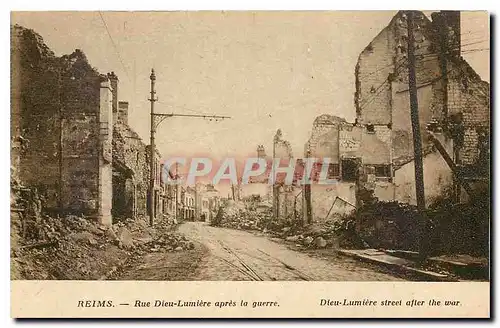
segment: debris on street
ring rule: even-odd
[[[31,201],[38,198],[35,189],[23,188],[13,181],[11,201],[12,221],[11,240],[12,248],[11,252],[12,264],[11,273],[12,279],[48,279],[89,280],[102,279],[111,271],[124,264],[128,260],[147,252],[178,252],[195,248],[193,243],[174,231],[175,227],[168,218],[157,222],[155,228],[149,226],[146,218],[140,217],[134,220],[126,219],[111,226],[101,225],[91,218],[82,216],[72,215],[59,216],[44,214],[40,210],[43,203]]]

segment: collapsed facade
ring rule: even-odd
[[[354,99],[356,114],[355,123],[349,123],[340,118],[324,115],[317,118],[313,125],[312,135],[305,147],[305,157],[328,157],[332,159],[329,178],[338,178],[339,182],[333,186],[304,186],[304,212],[308,218],[326,218],[332,213],[342,213],[352,211],[360,200],[356,190],[356,181],[360,178],[359,173],[363,172],[371,182],[374,196],[381,200],[395,200],[412,204],[416,204],[413,153],[414,155],[408,84],[407,35],[406,15],[400,11],[360,54],[355,70],[356,90]],[[438,139],[453,160],[461,177],[479,188],[487,188],[489,179],[490,100],[489,83],[483,81],[461,56],[460,12],[445,12],[433,13],[431,22],[423,13],[417,13],[415,19],[415,46],[419,117],[423,152],[425,198],[427,206],[442,195],[451,192],[457,201],[463,200],[466,196],[446,162],[430,140],[430,134]]]
[[[12,175],[24,185],[36,188],[42,198],[45,211],[66,214],[76,214],[94,218],[105,224],[111,224],[113,216],[124,218],[147,214],[147,197],[149,181],[149,154],[152,153],[128,124],[128,103],[118,101],[118,78],[114,73],[100,74],[89,63],[83,52],[77,48],[72,54],[58,57],[47,47],[40,36],[31,30],[16,25],[11,27],[11,111]],[[172,196],[166,194],[167,189],[161,178],[160,154],[156,150],[155,216],[166,214],[166,209],[173,207],[168,203]]]

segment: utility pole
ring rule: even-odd
[[[310,181],[304,185],[304,197],[306,212],[306,223],[311,225],[312,221],[312,210],[311,189],[311,185],[312,181]],[[309,143],[307,147],[306,157],[307,159],[311,158],[311,151]],[[312,177],[310,177],[310,180],[315,179]],[[312,174],[311,172],[310,175]],[[304,221],[303,224],[304,226]]]
[[[154,225],[154,199],[155,177],[155,129],[156,129],[154,120],[155,116],[154,108],[154,104],[158,99],[154,97],[156,93],[155,88],[155,84],[156,76],[153,68],[150,76],[151,85],[150,90],[150,96],[149,100],[151,104],[150,113],[150,175],[149,198],[149,219],[150,227]]]
[[[446,91],[443,94],[443,117],[448,118],[449,116],[448,101],[448,86],[449,82],[448,75],[448,69],[447,58],[450,54],[448,43],[447,32],[446,30],[447,24],[442,12],[432,14],[432,19],[437,22],[438,29],[439,53],[438,57],[440,66],[441,76],[442,89]],[[461,189],[459,181],[456,175],[453,175],[453,195],[455,202],[459,203],[459,198]],[[457,147],[457,143],[453,142],[453,157],[455,161],[458,159],[458,155],[459,147]]]
[[[427,255],[427,223],[425,211],[425,201],[424,188],[423,169],[422,148],[420,128],[418,106],[416,75],[416,67],[415,44],[413,29],[414,21],[414,11],[407,11],[408,47],[409,75],[409,84],[410,106],[413,137],[414,153],[414,159],[416,190],[416,196],[419,221],[419,250],[420,256],[424,259]]]
[[[232,117],[219,115],[197,114],[187,114],[165,113],[155,113],[154,108],[154,103],[159,100],[154,96],[156,95],[155,86],[156,76],[153,68],[150,75],[151,85],[150,98],[148,99],[151,103],[150,123],[151,121],[150,130],[150,144],[151,148],[150,165],[150,177],[149,196],[150,212],[149,210],[150,225],[154,226],[154,209],[155,203],[154,199],[155,175],[154,169],[155,167],[155,135],[157,127],[168,117],[179,117],[200,118],[218,121]]]
[[[175,168],[175,185],[174,208],[174,218],[175,222],[177,221],[178,201],[178,164],[176,161]]]
[[[278,218],[279,214],[279,197],[277,185],[276,180],[275,166],[276,150],[276,146],[278,141],[281,137],[281,131],[282,130],[278,129],[273,139],[273,147],[272,166],[272,170],[271,175],[272,173],[273,189],[272,187],[273,193],[273,214],[275,222]]]
[[[273,193],[273,215],[275,220],[277,220],[278,214],[278,197],[276,185],[275,169],[274,168],[275,162],[274,164],[275,159],[276,145],[276,136],[273,140],[273,154],[272,159],[273,157],[272,165],[273,171],[272,169]]]

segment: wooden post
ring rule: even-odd
[[[413,33],[414,15],[414,11],[406,11],[407,19],[408,39],[409,83],[410,105],[413,137],[414,155],[415,178],[417,207],[420,222],[419,241],[419,252],[422,258],[426,258],[428,253],[427,240],[427,227],[425,211],[425,200],[424,187],[423,170],[422,147],[418,107],[416,72],[415,42]]]
[[[149,198],[149,220],[150,226],[154,226],[155,200],[154,190],[155,186],[155,125],[154,104],[156,100],[155,97],[155,82],[156,78],[154,70],[152,68],[150,77],[151,83],[150,93],[150,97],[149,101],[151,102],[150,115],[150,165],[150,175]]]

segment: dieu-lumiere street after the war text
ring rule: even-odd
[[[325,52],[314,53],[315,35],[305,34],[283,39],[283,46],[266,42],[287,19],[268,13],[254,13],[252,18],[241,13],[212,13],[197,20],[184,19],[181,13],[158,13],[156,17],[183,23],[184,29],[166,29],[145,39],[126,29],[140,13],[127,13],[126,19],[113,13],[82,13],[82,22],[99,24],[100,30],[86,32],[57,29],[57,20],[45,24],[56,26],[49,31],[22,13],[13,13],[11,31],[11,279],[99,280],[285,280],[362,281],[417,280],[448,281],[489,280],[490,85],[476,69],[477,58],[489,58],[489,38],[473,37],[471,13],[450,11],[392,13],[383,23],[352,34],[349,49],[331,48],[326,57],[342,58],[340,51],[353,51],[342,67],[321,61]],[[187,151],[198,145],[207,153],[226,143],[242,150],[231,158],[257,158],[269,163],[278,158],[295,166],[286,182],[285,173],[272,165],[246,183],[239,180],[214,184],[201,178],[189,184],[185,165],[163,166],[170,157],[202,157],[199,153],[179,154],[171,150],[181,132],[189,135],[179,147]],[[265,103],[281,96],[251,98],[286,72],[293,79],[279,85],[299,100],[275,110]],[[225,93],[202,94],[203,86],[192,73],[172,77],[172,71],[182,66],[183,71],[216,69],[224,73],[213,75],[211,85],[232,84]],[[129,52],[160,42],[171,51],[164,54],[141,52],[144,62],[156,58],[146,70]],[[325,89],[352,100],[341,110],[332,110],[337,105],[314,98]],[[217,24],[239,17],[245,34],[217,34]],[[185,108],[171,90],[188,83],[191,103],[199,103],[199,108]],[[76,36],[80,33],[96,33],[95,42],[108,42],[109,46],[98,51]],[[233,101],[245,104],[246,110],[207,106],[212,103]],[[336,184],[302,184],[305,172],[315,182],[321,174]],[[194,20],[213,29],[206,42],[190,44],[205,34]],[[343,85],[330,81],[332,71],[355,80]],[[179,44],[171,44],[157,36],[180,32]],[[244,55],[248,48],[274,52],[275,56]],[[265,79],[256,72],[263,64],[276,70]],[[211,43],[226,42],[219,52],[204,51]],[[312,101],[319,114],[310,118],[305,106]],[[228,126],[212,133],[202,131],[222,122]],[[61,54],[72,41],[77,49],[69,54]],[[180,122],[183,131],[174,133],[173,122]],[[308,19],[313,12],[289,19]],[[329,20],[349,19],[340,13]],[[248,119],[248,128],[235,124]],[[306,64],[316,69],[304,74]],[[257,127],[267,126],[272,136]],[[311,157],[329,161],[310,162]],[[290,61],[291,69],[281,68]]]

